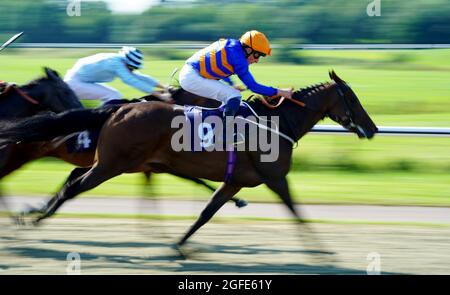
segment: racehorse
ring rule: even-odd
[[[81,104],[74,93],[68,86],[59,76],[57,72],[49,68],[44,68],[47,77],[42,77],[22,86],[10,85],[0,94],[0,120],[31,116],[41,111],[51,111],[57,113],[70,109],[82,108]]]
[[[21,118],[33,115],[43,111],[51,111],[57,113],[70,109],[83,108],[77,97],[64,81],[59,76],[57,72],[49,68],[44,68],[46,76],[36,79],[29,83],[23,86],[9,85],[0,93],[0,120]],[[0,167],[6,165],[12,154],[16,153],[19,149],[17,145],[5,145],[0,147]]]
[[[14,145],[14,148],[4,160],[0,166],[0,179],[8,175],[30,161],[44,157],[52,157],[57,158],[74,165],[83,168],[91,167],[94,163],[95,151],[95,146],[79,151],[68,151],[68,145],[72,142],[77,142],[77,137],[81,135],[78,133],[67,136],[63,136],[49,141],[39,142],[21,143]],[[171,88],[170,91],[174,103],[181,105],[197,105],[211,108],[219,106],[220,102],[194,95],[185,91],[181,88]],[[119,104],[136,103],[146,101],[160,101],[157,96],[149,95],[138,99],[128,100],[124,99],[110,102],[110,104]],[[173,175],[193,181],[198,184],[202,185],[214,192],[215,188],[208,184],[203,180],[174,172]],[[247,203],[246,201],[238,198],[232,198],[237,207],[244,207]],[[148,183],[152,171],[146,171],[145,175]],[[34,208],[29,208],[30,212]],[[78,173],[78,170],[72,173]]]
[[[90,169],[75,173],[60,191],[43,207],[43,213],[36,218],[36,223],[52,215],[64,202],[80,194],[97,186],[107,180],[123,173],[132,173],[154,169],[158,172],[173,171],[199,178],[203,178],[215,181],[223,181],[228,157],[227,151],[207,151],[197,152],[187,151],[175,152],[171,146],[171,138],[178,128],[171,128],[171,122],[178,116],[184,116],[184,110],[178,107],[158,102],[153,102],[92,110],[78,111],[69,111],[64,114],[31,118],[22,122],[14,122],[0,129],[0,142],[39,141],[96,126],[103,126],[101,131],[96,153],[96,161]],[[327,116],[361,138],[372,138],[378,130],[350,86],[332,71],[329,75],[332,81],[295,91],[292,100],[286,100],[276,108],[269,108],[260,101],[252,101],[248,103],[259,116],[276,116],[280,118],[278,130],[295,141],[300,140],[317,122]],[[263,183],[276,193],[301,225],[304,221],[294,206],[286,177],[290,169],[292,154],[293,142],[280,137],[279,146],[279,157],[273,162],[260,161],[261,151],[237,151],[237,159],[232,177],[217,189],[197,220],[177,244],[178,250],[200,228],[232,197],[244,187],[254,187]]]

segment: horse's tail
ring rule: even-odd
[[[108,105],[94,109],[78,109],[66,111],[58,114],[50,113],[35,116],[18,121],[0,122],[0,145],[19,142],[26,142],[47,141],[59,136],[67,135],[72,133],[95,128],[100,128],[112,114],[122,106],[118,105]]]

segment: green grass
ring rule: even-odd
[[[289,177],[293,192],[298,201],[309,203],[371,204],[450,206],[450,138],[400,137],[377,137],[370,141],[359,140],[353,136],[308,135],[299,142],[299,148],[295,150],[292,170]],[[297,53],[302,60],[300,64],[277,63],[271,58],[251,67],[252,71],[259,82],[282,87],[293,86],[297,88],[328,80],[327,71],[332,68],[344,79],[348,81],[377,125],[384,126],[421,126],[450,127],[450,50],[440,50],[398,51],[386,50],[358,51],[301,51]],[[23,83],[41,74],[40,68],[45,65],[52,67],[63,73],[70,68],[77,58],[97,52],[97,50],[23,49],[9,49],[0,55],[0,79]],[[9,177],[2,183],[10,194],[47,194],[56,190],[73,166],[54,161],[37,161]],[[144,73],[150,74],[164,83],[168,83],[170,74],[175,67],[181,68],[183,59],[167,59],[191,55],[193,50],[146,50],[148,56]],[[173,198],[206,199],[210,196],[209,192],[190,183],[167,175],[157,175],[153,190],[160,196]],[[123,175],[91,191],[89,195],[136,196],[142,194],[142,175]],[[267,202],[276,201],[276,197],[264,187],[242,190],[239,195],[253,202]],[[121,91],[125,97],[139,97],[143,94],[115,80],[111,85]],[[330,124],[329,120],[322,123]]]

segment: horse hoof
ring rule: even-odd
[[[16,226],[21,227],[25,226],[26,225],[24,217],[22,214],[18,214],[20,215],[13,215],[10,217],[12,221]]]
[[[248,205],[248,202],[242,199],[238,200],[235,204],[238,208],[242,208]]]
[[[31,224],[35,227],[39,226],[40,224],[41,226],[41,222],[43,218],[42,217],[38,217],[31,221]]]
[[[178,258],[184,260],[188,259],[187,258],[187,253],[182,249],[182,245],[181,245],[177,243],[177,244],[174,245],[174,249],[176,250],[178,254]]]

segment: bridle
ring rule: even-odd
[[[347,129],[354,128],[358,129],[361,133],[365,133],[363,129],[358,125],[354,121],[354,113],[351,108],[348,101],[345,96],[345,93],[349,90],[349,86],[344,83],[341,84],[336,82],[336,91],[338,95],[339,99],[342,103],[344,107],[345,113],[345,119],[343,120],[335,115],[327,114],[331,119],[337,122]],[[260,99],[263,105],[271,109],[275,109],[279,107],[285,100],[287,100],[299,106],[316,111],[317,110],[308,106],[304,102],[291,98],[285,97],[281,97],[276,105],[270,104],[263,96]],[[295,138],[295,134],[294,130],[287,121],[287,126],[290,132]],[[269,101],[274,98],[270,96]]]
[[[6,93],[12,89],[16,90],[19,95],[25,100],[29,102],[34,105],[39,105],[40,103],[22,90],[20,88],[13,84],[7,86],[3,93]]]
[[[262,104],[267,107],[271,109],[274,109],[279,107],[286,99],[302,107],[306,107],[306,104],[303,102],[299,101],[295,99],[285,97],[281,97],[277,104],[275,105],[271,105],[266,99],[262,98],[261,99]],[[272,98],[274,98],[273,96]]]
[[[338,83],[336,83],[336,89],[339,99],[342,103],[344,107],[345,112],[345,116],[346,116],[344,120],[335,116],[328,114],[329,117],[334,120],[340,124],[345,128],[349,129],[350,128],[358,128],[359,126],[354,121],[354,113],[351,108],[348,101],[345,96],[345,92],[349,90],[349,86],[344,83],[342,85]]]

